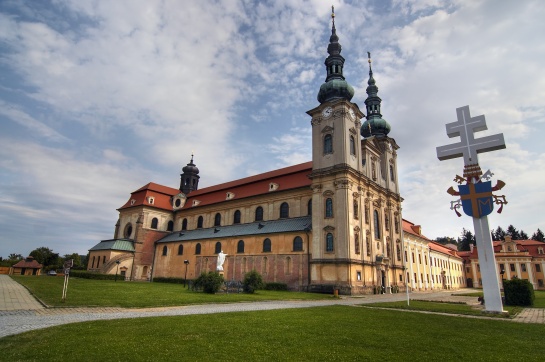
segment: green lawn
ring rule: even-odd
[[[274,291],[259,291],[254,294],[226,294],[220,293],[213,295],[200,292],[189,291],[179,284],[136,282],[132,282],[70,278],[69,282],[66,302],[61,301],[64,277],[38,276],[11,276],[14,280],[26,286],[32,293],[49,306],[94,307],[113,307],[136,308],[173,306],[193,304],[272,300],[302,300],[332,298],[330,296],[321,294]]]
[[[477,319],[342,306],[253,312],[101,321],[72,324],[0,338],[0,357],[6,361],[58,361],[65,357],[80,361],[170,361],[175,360],[208,361],[328,361],[332,360],[347,361],[381,360],[388,361],[541,361],[545,360],[545,351],[542,347],[545,325],[523,324],[493,319]]]
[[[481,309],[476,309],[469,305],[460,303],[451,303],[427,301],[411,300],[409,304],[405,301],[382,303],[376,303],[372,304],[372,307],[377,307],[409,310],[422,311],[427,311],[443,313],[482,316],[502,318],[513,317],[522,309],[518,307],[507,306],[503,308],[510,314],[508,316],[504,315],[484,313]]]

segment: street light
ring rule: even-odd
[[[116,262],[117,266],[115,279],[115,283],[117,280],[118,271],[119,267],[120,261],[118,260],[116,260],[115,264]]]
[[[184,260],[184,263],[186,267],[185,272],[184,283],[184,287],[186,287],[187,275],[187,271],[189,263],[189,260]]]

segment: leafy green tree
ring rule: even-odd
[[[194,288],[201,289],[206,293],[214,294],[220,290],[222,284],[223,284],[224,280],[223,276],[216,272],[211,271],[207,273],[203,272],[194,282]]]
[[[472,231],[467,230],[464,228],[462,232],[460,237],[458,237],[457,242],[459,251],[469,251],[470,249],[470,244],[476,245],[476,241],[475,236],[470,232]]]
[[[246,272],[243,282],[243,288],[246,293],[248,293],[253,294],[256,290],[264,288],[264,284],[262,278],[262,276],[255,270],[253,270],[247,273]]]
[[[544,242],[545,240],[545,236],[543,232],[538,228],[538,230],[532,235],[531,239],[534,240]]]
[[[506,231],[506,234],[511,236],[512,240],[521,240],[522,238],[520,233],[513,225],[509,225]]]
[[[8,260],[14,260],[19,261],[23,259],[24,258],[21,254],[17,254],[13,253],[8,256]]]
[[[59,267],[60,262],[58,254],[53,252],[52,250],[46,247],[41,247],[32,251],[30,254],[34,259],[44,266],[46,270]]]
[[[82,263],[80,255],[77,253],[73,253],[71,254],[65,254],[63,258],[63,263],[69,260],[73,260],[73,269],[81,269]]]

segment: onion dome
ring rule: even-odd
[[[330,37],[330,42],[327,50],[329,55],[325,61],[327,76],[325,82],[321,86],[318,94],[317,99],[321,104],[337,99],[345,99],[350,101],[354,95],[354,90],[352,86],[347,83],[343,75],[343,68],[345,59],[340,55],[342,47],[341,46],[336,31],[334,20],[335,16],[333,6],[332,8],[332,33]]]
[[[368,86],[366,90],[368,97],[365,101],[367,112],[367,116],[361,127],[361,135],[365,138],[372,136],[377,136],[382,137],[387,136],[391,129],[391,128],[388,122],[382,118],[381,111],[381,100],[378,96],[378,88],[374,79],[372,70],[370,53],[368,51],[369,75]]]
[[[193,162],[193,155],[192,153],[191,160],[182,170],[180,186],[179,190],[186,195],[193,191],[198,189],[198,184],[200,176],[199,175],[199,170]]]
[[[193,153],[190,161],[182,170],[184,174],[189,173],[195,174],[199,174],[199,170],[193,162]]]

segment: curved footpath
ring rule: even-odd
[[[338,299],[307,301],[281,301],[247,302],[227,304],[212,304],[171,307],[136,309],[110,308],[46,308],[41,304],[22,286],[6,275],[0,275],[0,338],[6,336],[57,325],[97,320],[109,320],[113,319],[187,315],[253,311],[298,308],[335,305],[360,305],[381,302],[401,301],[407,299],[405,294],[370,295],[354,297],[343,297]],[[451,297],[452,291],[434,292],[412,293],[410,298],[424,300],[451,300],[462,301],[476,304],[476,297]],[[528,323],[540,323],[545,324],[545,309],[528,308],[523,310],[515,319],[498,319],[509,321]],[[476,318],[487,318],[483,317],[466,316]],[[473,290],[464,290],[469,293]],[[455,291],[459,293],[464,291]]]

